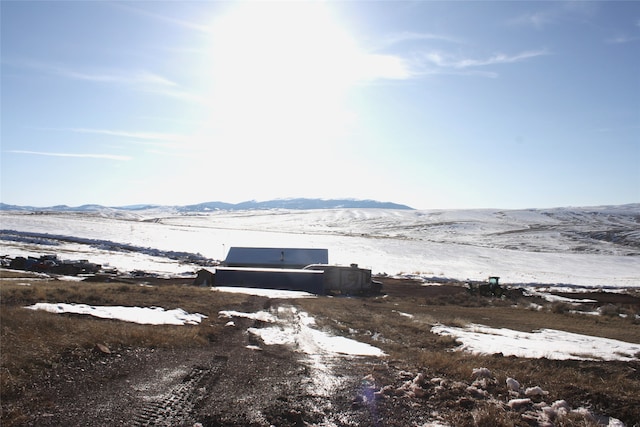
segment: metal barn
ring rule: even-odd
[[[226,258],[221,265],[225,267],[277,268],[292,269],[301,269],[311,264],[328,264],[328,249],[302,248],[274,248],[252,247],[231,247]]]
[[[336,266],[328,265],[328,249],[298,248],[231,247],[226,258],[216,270],[213,280],[215,286],[228,286],[305,291],[317,294],[334,293],[355,294],[379,291],[379,286],[372,281],[371,270],[359,268],[356,263],[349,266]],[[202,282],[206,284],[210,276],[199,275],[198,283]]]

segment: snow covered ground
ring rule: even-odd
[[[163,324],[174,325],[199,324],[206,316],[197,313],[193,314],[188,313],[181,309],[166,310],[160,307],[98,306],[93,306],[85,304],[53,303],[37,303],[26,308],[33,310],[43,310],[48,312],[60,314],[65,313],[82,314],[107,319],[113,319],[142,324],[158,325]]]
[[[95,213],[51,212],[43,214],[15,211],[0,211],[0,255],[18,256],[57,253],[62,259],[85,259],[124,271],[143,270],[166,274],[191,274],[201,267],[188,261],[189,256],[222,260],[231,246],[294,247],[328,248],[331,264],[356,264],[372,269],[374,273],[411,273],[427,277],[484,280],[489,276],[500,276],[503,283],[566,284],[591,287],[640,287],[640,204],[622,206],[533,210],[433,210],[423,211],[372,209],[221,211],[206,213],[181,214],[165,209],[153,209],[130,212],[107,210]]]
[[[431,328],[431,332],[443,335],[456,337],[463,344],[457,349],[474,353],[487,354],[501,353],[506,356],[512,356],[532,358],[544,358],[559,360],[571,359],[588,360],[618,360],[625,361],[636,360],[640,352],[640,345],[616,340],[584,335],[549,329],[543,329],[532,332],[525,332],[502,328],[497,329],[481,325],[470,324],[462,328],[437,325]]]
[[[264,327],[250,327],[247,332],[260,338],[263,345],[286,345],[305,355],[304,363],[309,367],[307,390],[311,395],[328,397],[335,393],[335,390],[344,379],[334,373],[334,361],[339,357],[369,356],[378,357],[386,356],[384,352],[378,348],[346,337],[331,335],[315,328],[315,319],[305,312],[299,311],[296,307],[286,305],[273,308],[268,312],[262,311],[255,313],[248,313],[225,311],[220,312],[220,316],[230,318],[242,317],[261,320],[269,325]],[[255,350],[262,350],[260,346],[253,345],[248,347]],[[234,327],[234,322],[230,321],[227,325]]]
[[[290,345],[296,347],[300,352],[311,355],[334,354],[370,356],[385,356],[384,352],[377,348],[365,343],[339,336],[332,336],[314,328],[315,322],[314,318],[292,306],[280,306],[270,312],[262,311],[255,313],[248,313],[233,311],[220,311],[219,316],[227,318],[242,317],[273,324],[273,326],[258,328],[249,328],[248,332],[261,338],[265,345]]]

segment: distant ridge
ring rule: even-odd
[[[254,200],[233,204],[221,202],[210,202],[193,205],[178,207],[178,210],[187,212],[196,211],[223,210],[245,210],[278,209],[307,210],[318,209],[353,208],[403,209],[406,210],[414,210],[411,207],[390,202],[383,202],[372,200],[340,199],[321,199],[299,198],[291,199],[279,199],[259,202]]]
[[[147,204],[141,204],[113,207],[109,207],[93,204],[89,204],[76,207],[72,207],[65,205],[59,205],[48,207],[18,206],[0,203],[0,210],[63,212],[91,212],[111,210],[139,211],[148,209],[165,208],[172,208],[180,212],[205,212],[221,210],[254,210],[277,209],[305,210],[322,209],[355,208],[365,208],[413,210],[413,208],[405,205],[389,202],[383,202],[372,200],[291,198],[293,199],[278,199],[266,201],[247,201],[235,204],[217,201],[181,206],[167,206]]]

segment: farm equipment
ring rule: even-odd
[[[499,285],[499,277],[495,276],[488,277],[488,283],[480,283],[468,282],[469,292],[473,294],[478,294],[482,296],[491,297],[502,297],[504,293],[504,288]]]
[[[92,263],[86,260],[61,260],[55,255],[43,255],[38,258],[32,257],[16,257],[9,263],[9,268],[23,270],[65,275],[94,274],[101,270],[101,265]]]

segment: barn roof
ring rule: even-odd
[[[221,265],[232,267],[254,267],[277,268],[286,268],[299,269],[311,264],[328,264],[328,249],[310,248],[274,248],[252,247],[231,247],[225,260]]]

